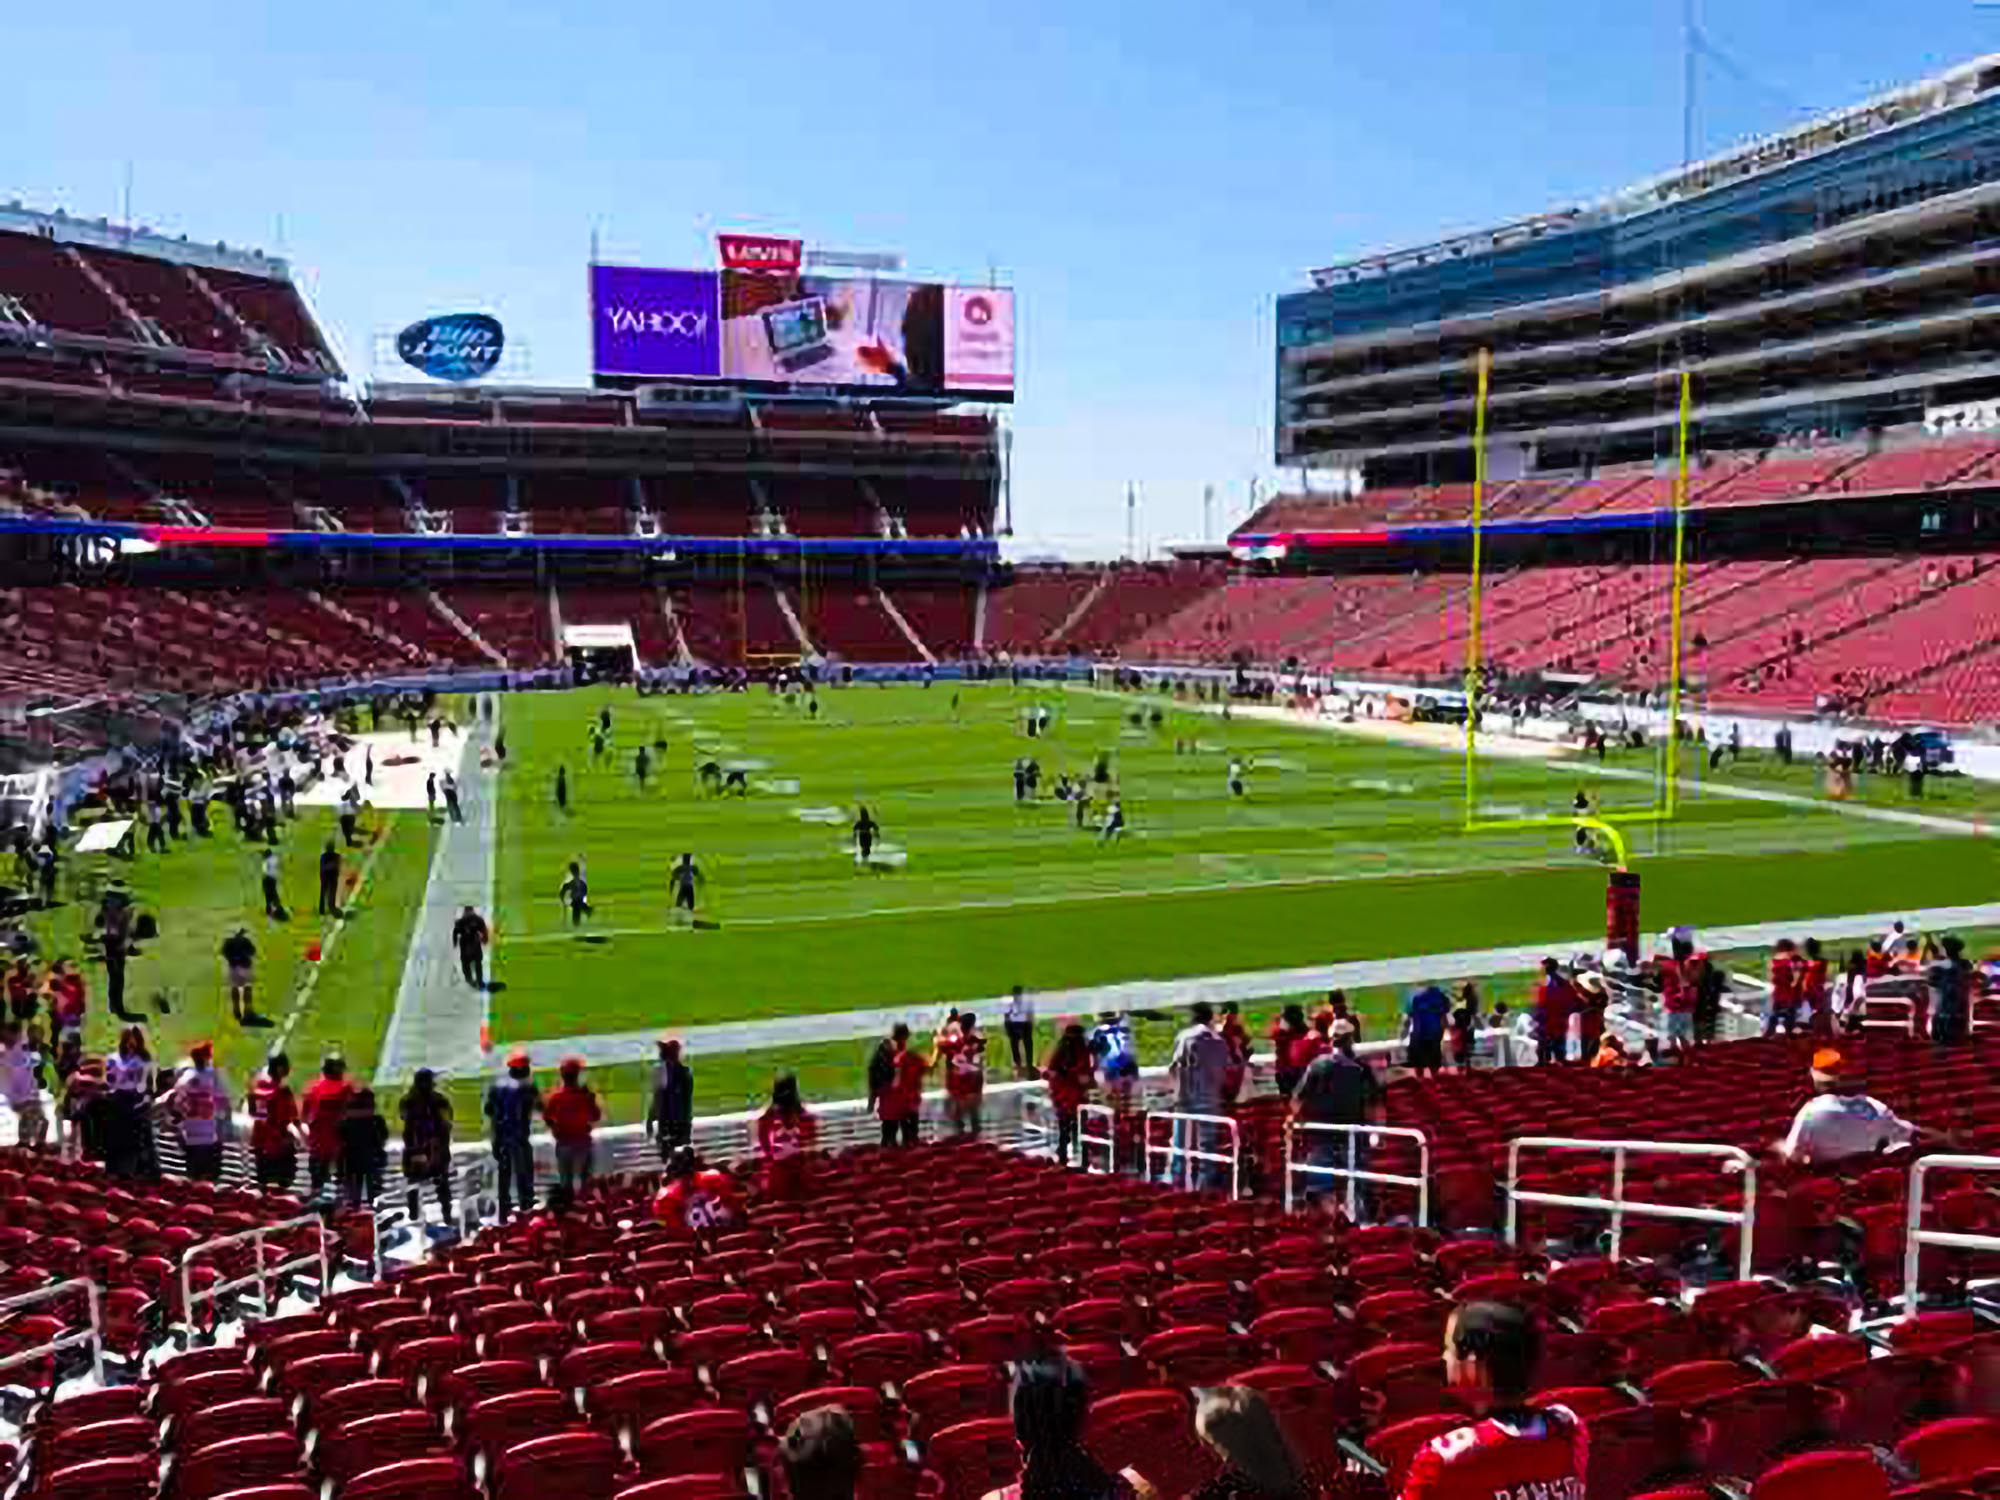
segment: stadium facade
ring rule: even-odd
[[[2000,54],[1983,58],[1634,186],[1600,201],[1314,271],[1312,287],[1278,300],[1276,459],[1289,467],[1361,469],[1370,485],[1458,482],[1472,475],[1477,351],[1491,351],[1488,449],[1499,476],[1578,469],[1670,453],[1678,416],[1679,372],[1690,372],[1702,445],[1751,450],[1810,436],[1855,435],[1921,421],[1930,409],[2000,396]]]

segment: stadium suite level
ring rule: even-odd
[[[1505,477],[1671,453],[1680,370],[1693,374],[1695,418],[1707,446],[1757,450],[1804,431],[1845,432],[1916,422],[1928,406],[2000,393],[1985,286],[2000,253],[1993,231],[2000,202],[2000,59],[1986,57],[1587,204],[1416,248],[1339,263],[1314,273],[1314,288],[1279,298],[1277,456],[1280,462],[1365,469],[1372,483],[1471,479],[1475,351],[1493,354],[1486,432],[1495,474]]]

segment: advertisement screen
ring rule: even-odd
[[[714,379],[721,375],[720,278],[716,272],[653,269],[597,265],[591,267],[594,369],[600,374],[650,378]]]
[[[608,376],[669,379],[719,379],[750,384],[815,385],[850,391],[1009,400],[1014,374],[1013,293],[1007,290],[760,270],[676,271],[596,266],[592,268],[593,342],[597,373]]]

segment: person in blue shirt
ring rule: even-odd
[[[1429,984],[1408,996],[1404,1009],[1407,1064],[1415,1074],[1436,1076],[1443,1068],[1443,1041],[1451,1009],[1450,999],[1438,985]]]

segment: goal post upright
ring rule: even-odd
[[[1667,820],[1674,818],[1678,804],[1679,735],[1682,683],[1682,643],[1686,524],[1689,482],[1689,441],[1691,410],[1691,373],[1683,368],[1680,379],[1676,474],[1674,488],[1674,539],[1671,584],[1668,704],[1666,724],[1664,807]]]
[[[1473,452],[1474,468],[1471,503],[1471,547],[1466,666],[1464,673],[1465,713],[1465,826],[1468,831],[1477,823],[1477,754],[1476,743],[1481,661],[1483,534],[1483,499],[1486,471],[1485,437],[1491,362],[1490,350],[1482,347],[1475,356],[1476,386]]]

